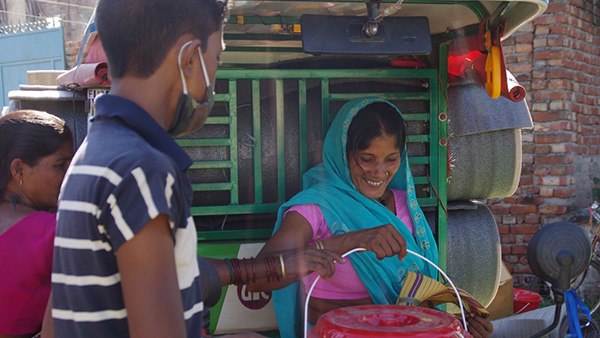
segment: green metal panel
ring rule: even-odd
[[[230,160],[232,164],[232,168],[230,170],[230,177],[232,184],[230,197],[232,205],[237,205],[239,200],[239,193],[238,186],[239,188],[238,165],[238,135],[237,112],[237,86],[236,81],[229,79],[229,94],[230,92],[229,108],[231,121],[229,131],[231,141],[230,152]]]
[[[438,180],[437,189],[439,197],[439,204],[437,209],[438,227],[439,268],[446,270],[447,262],[447,166],[448,156],[447,141],[445,143],[438,141],[439,150],[437,159],[438,165]],[[439,81],[438,85],[439,89],[438,94],[439,109],[435,124],[439,126],[437,140],[447,140],[447,97],[447,73],[448,47],[447,43],[439,45]]]

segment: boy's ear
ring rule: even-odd
[[[184,47],[180,50],[181,60],[181,68],[184,74],[188,77],[193,77],[193,66],[194,62],[200,62],[198,54],[198,48],[200,48],[201,42],[199,39],[194,39],[191,43]]]
[[[18,158],[14,158],[10,165],[10,171],[12,178],[16,180],[17,182],[22,181],[23,177],[23,169],[25,165],[25,164],[22,159]]]

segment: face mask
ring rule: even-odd
[[[188,92],[187,85],[181,65],[181,60],[183,49],[193,42],[189,41],[181,47],[178,57],[178,64],[183,87],[183,91],[179,99],[175,112],[174,123],[168,131],[174,137],[185,135],[200,129],[204,124],[214,104],[214,94],[212,86],[210,82],[200,47],[198,47],[198,51],[204,76],[205,82],[207,84],[205,97],[208,96],[206,100],[199,102],[191,95]]]

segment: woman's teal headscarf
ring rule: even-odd
[[[376,227],[385,224],[393,224],[406,240],[407,248],[424,256],[437,264],[438,260],[438,249],[430,228],[416,199],[414,183],[409,167],[406,149],[402,150],[402,159],[399,169],[390,182],[388,188],[403,190],[407,192],[409,209],[415,226],[415,238],[397,216],[380,203],[363,195],[357,191],[351,179],[346,151],[347,133],[352,120],[362,108],[375,102],[384,102],[395,108],[402,117],[400,111],[389,102],[376,98],[364,98],[350,101],[341,108],[328,130],[323,147],[323,162],[305,173],[303,177],[304,189],[280,207],[274,233],[282,223],[284,212],[295,204],[317,204],[334,236],[357,230]],[[395,304],[402,285],[403,278],[408,270],[422,273],[433,278],[437,278],[437,270],[418,258],[409,254],[402,262],[396,256],[378,260],[372,251],[351,254],[352,264],[375,304]],[[295,337],[295,326],[302,329],[303,319],[299,317],[302,304],[297,304],[298,282],[285,288],[273,292],[275,310],[282,338]]]

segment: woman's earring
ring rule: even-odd
[[[21,179],[20,182],[20,186],[22,186],[23,181]]]
[[[389,172],[386,172],[386,176],[389,176]]]

